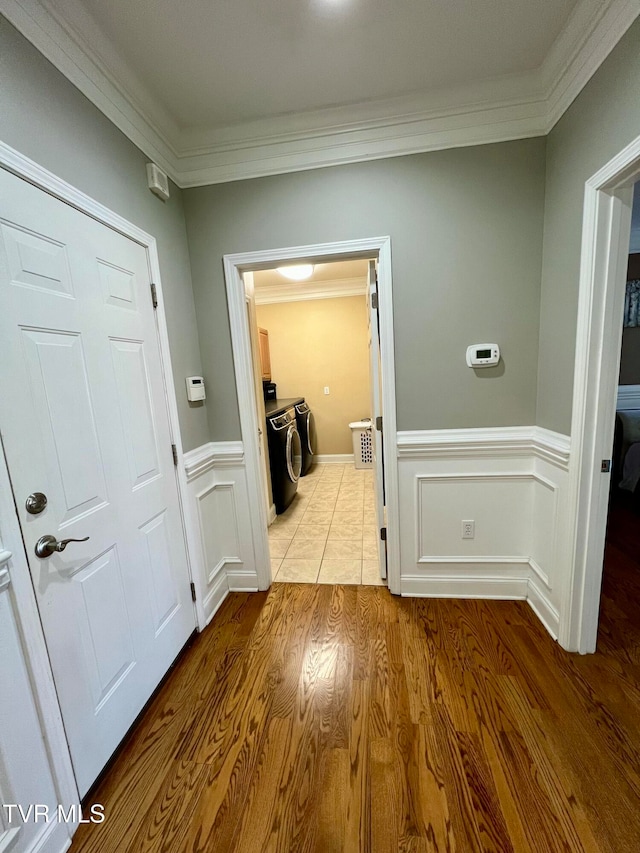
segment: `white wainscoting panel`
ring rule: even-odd
[[[191,529],[189,538],[192,552],[193,579],[196,589],[196,604],[200,629],[210,621],[229,591],[252,591],[258,589],[250,517],[243,448],[241,442],[210,442],[185,454],[184,457],[190,504],[187,515]]]
[[[400,488],[401,594],[413,596],[526,599],[554,638],[558,636],[559,604],[566,570],[565,545],[559,532],[563,526],[563,495],[568,483],[569,438],[537,427],[398,432],[398,461]],[[475,538],[462,539],[462,520],[475,521]]]

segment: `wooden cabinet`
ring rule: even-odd
[[[259,336],[259,342],[260,358],[262,377],[262,381],[271,381],[271,366],[270,361],[269,338],[268,331],[262,328],[258,328]]]

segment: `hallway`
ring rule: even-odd
[[[71,853],[138,853],[152,851],[230,853],[338,853],[418,851],[567,851],[635,851],[640,849],[640,736],[639,631],[637,622],[624,620],[625,653],[612,649],[612,632],[621,604],[605,597],[605,649],[588,658],[569,655],[553,642],[525,602],[399,599],[381,587],[275,584],[268,594],[230,594],[212,623],[183,656],[92,799],[105,805],[106,819],[102,825],[80,827]]]

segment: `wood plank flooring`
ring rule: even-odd
[[[71,853],[118,853],[160,851],[175,853],[426,853],[432,851],[539,853],[543,851],[633,853],[640,850],[640,575],[638,550],[610,543],[604,589],[601,638],[597,655],[582,657],[566,654],[551,640],[525,603],[400,599],[377,587],[274,584],[269,594],[230,594],[212,623],[184,655],[92,799],[105,805],[105,823],[80,827]]]

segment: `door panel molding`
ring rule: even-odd
[[[187,515],[186,476],[171,361],[156,238],[4,143],[0,141],[0,167],[144,248],[150,279],[156,286],[157,309],[154,313],[154,328],[159,348],[162,397],[157,403],[166,406],[171,443],[176,446],[178,462],[175,472],[182,535],[184,539],[188,571],[191,576],[191,557],[193,546]],[[78,794],[47,653],[25,553],[21,539],[13,500],[5,500],[3,484],[0,490],[0,533],[4,538],[6,531],[19,530],[11,549],[12,586],[18,600],[20,616],[26,638],[25,653],[39,700],[42,735],[47,741],[60,804],[78,803]],[[131,307],[125,271],[112,269],[105,280],[105,302],[120,307]],[[3,455],[0,477],[6,472]],[[7,472],[5,489],[11,495]],[[72,294],[61,292],[60,297],[73,298]],[[37,286],[35,282],[23,282],[22,285]]]

